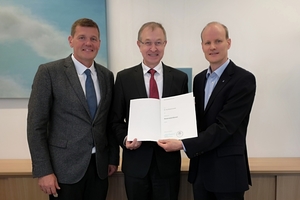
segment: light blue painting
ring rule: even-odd
[[[188,77],[188,88],[189,92],[192,92],[192,68],[176,68],[179,70],[186,73]]]
[[[105,0],[90,0],[86,1],[74,0],[0,0],[0,80],[0,98],[28,98],[30,94],[32,82],[37,69],[40,64],[67,57],[73,52],[68,42],[68,38],[73,22],[80,18],[88,18],[92,19],[98,24],[101,34],[101,47],[95,60],[99,63],[107,67],[107,53],[106,30],[106,4]]]

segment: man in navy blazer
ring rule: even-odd
[[[117,75],[114,93],[114,101],[112,110],[113,122],[112,126],[120,145],[123,149],[122,166],[122,170],[124,174],[126,193],[129,200],[178,200],[181,160],[180,150],[168,153],[154,142],[146,141],[142,142],[135,139],[132,141],[127,141],[127,136],[129,117],[130,99],[147,98],[149,95],[149,81],[151,76],[148,71],[155,68],[156,72],[154,77],[157,83],[160,98],[183,94],[188,92],[188,78],[186,74],[180,71],[170,67],[161,62],[164,53],[164,49],[167,42],[165,30],[161,24],[154,22],[147,22],[139,30],[137,43],[143,57],[143,62],[136,66],[120,71]],[[151,120],[148,125],[151,126]]]
[[[68,200],[92,200],[105,199],[108,187],[108,176],[113,174],[116,170],[119,162],[119,147],[108,126],[108,117],[112,101],[114,80],[112,72],[94,61],[100,47],[100,34],[98,26],[95,22],[89,19],[84,18],[78,20],[73,24],[69,38],[69,43],[73,50],[73,54],[63,59],[40,65],[40,66],[35,76],[29,101],[28,110],[27,136],[32,160],[33,170],[33,176],[38,178],[38,183],[42,191],[49,195],[49,199]],[[97,108],[94,118],[90,111],[86,96],[85,81],[87,77],[84,70],[90,70],[94,84],[96,97],[95,104]]]
[[[202,42],[202,48],[206,58],[210,64],[209,68],[195,76],[193,84],[193,92],[195,97],[198,137],[180,141],[172,140],[162,140],[157,143],[168,152],[181,149],[185,150],[186,154],[190,159],[190,164],[188,180],[193,184],[194,200],[218,200],[229,199],[240,200],[244,199],[244,192],[249,189],[249,185],[251,185],[251,180],[248,162],[246,143],[246,135],[250,114],[254,99],[256,87],[256,82],[253,74],[235,65],[232,61],[228,59],[228,50],[231,44],[226,26],[217,22],[210,22],[203,30],[201,34]]]

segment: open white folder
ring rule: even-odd
[[[132,142],[136,137],[138,141],[157,141],[160,139],[184,139],[188,138],[197,137],[196,117],[195,112],[195,103],[194,98],[192,93],[188,93],[186,94],[180,95],[158,99],[149,98],[135,99],[130,101],[130,108],[127,140]]]

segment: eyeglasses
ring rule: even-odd
[[[155,41],[157,42],[146,41],[146,42],[138,41],[142,44],[148,46],[152,46],[154,42],[155,47],[156,46],[161,46],[166,43],[164,42],[166,41]]]

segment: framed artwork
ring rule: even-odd
[[[67,57],[74,51],[69,45],[68,40],[72,24],[79,18],[89,18],[95,21],[98,25],[100,29],[101,45],[98,55],[95,59],[97,63],[107,66],[107,49],[106,16],[106,0],[91,0],[87,1],[73,0],[0,0],[0,65],[0,98],[28,98],[30,94],[33,79],[39,65],[45,63]]]
[[[188,88],[189,92],[192,92],[192,79],[193,81],[192,76],[192,68],[176,68],[179,70],[186,73],[188,77]]]

